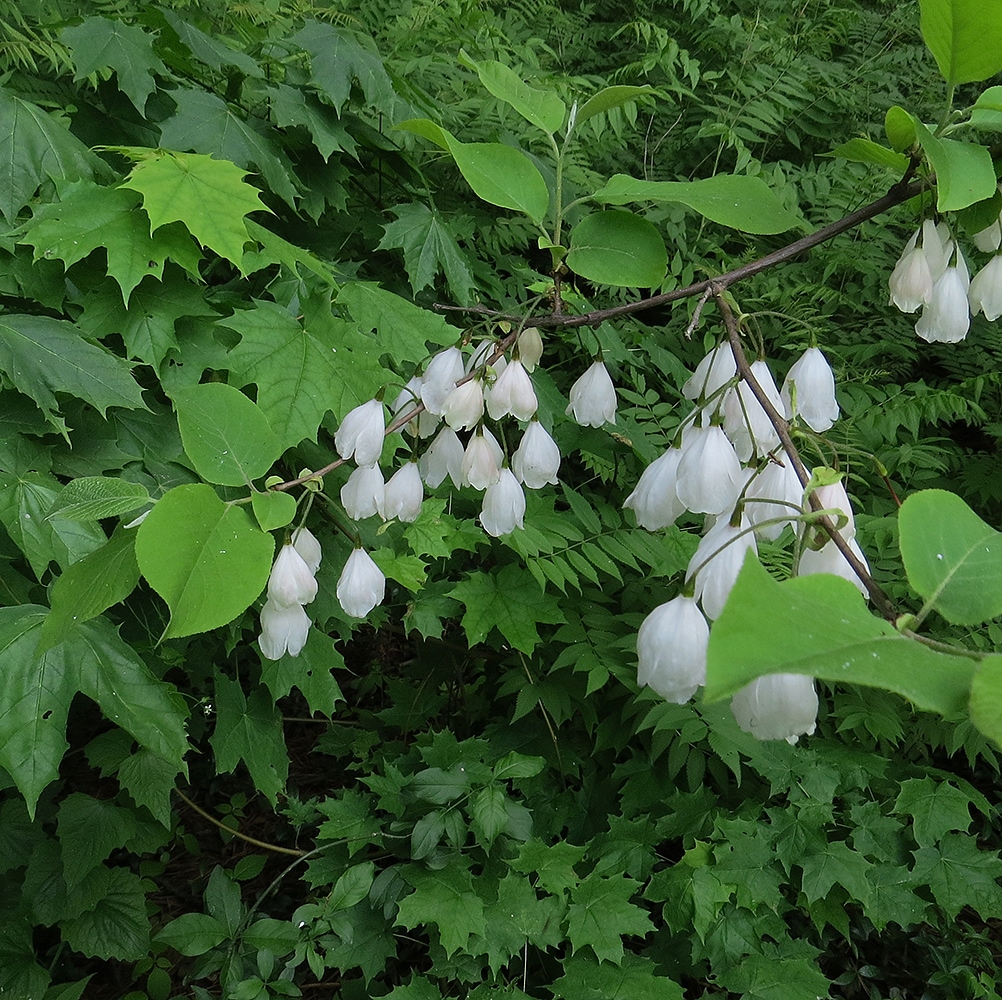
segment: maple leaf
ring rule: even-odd
[[[653,927],[647,911],[628,901],[639,887],[639,882],[625,877],[597,877],[592,875],[573,890],[568,915],[568,935],[574,952],[589,945],[600,960],[608,960],[618,965],[623,959],[622,934],[647,935]]]
[[[979,849],[974,838],[964,834],[950,833],[944,836],[939,847],[924,847],[914,852],[915,862],[912,877],[916,884],[928,883],[935,898],[952,921],[964,906],[971,906],[985,919],[1002,917],[1002,892],[997,881],[1002,875],[1002,861],[997,852]]]
[[[420,924],[435,924],[438,928],[442,945],[449,956],[461,948],[465,949],[471,936],[485,934],[486,924],[483,900],[474,892],[470,870],[459,870],[455,864],[438,871],[428,871],[413,864],[400,870],[403,877],[416,890],[400,900],[396,923],[411,929]]]
[[[679,984],[662,976],[655,975],[654,964],[648,959],[628,953],[620,967],[596,962],[587,955],[575,955],[564,962],[562,976],[553,983],[552,994],[561,1000],[641,1000],[683,1000],[684,992]]]
[[[901,783],[901,789],[893,809],[894,813],[912,816],[914,837],[920,847],[930,847],[941,839],[949,831],[965,832],[970,828],[971,817],[969,807],[972,800],[955,786],[947,782],[936,782],[930,777],[907,779]]]

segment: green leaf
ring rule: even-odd
[[[536,756],[527,756],[512,750],[494,765],[493,774],[496,779],[503,780],[532,777],[540,773],[545,765],[545,758]]]
[[[891,625],[869,614],[857,589],[848,581],[823,573],[777,583],[755,559],[747,559],[721,616],[713,623],[708,652],[706,698],[711,701],[728,696],[762,674],[782,672],[806,674],[826,680],[862,684],[897,692],[920,708],[951,716],[965,710],[975,665],[966,658],[938,653],[898,633]]]
[[[977,516],[959,496],[943,490],[925,490],[910,495],[902,505],[899,514],[900,549],[909,583],[924,599],[928,608],[936,608],[948,621],[957,624],[977,624],[1002,614],[1002,535]]]
[[[471,809],[472,827],[479,843],[488,851],[508,823],[508,815],[506,805],[507,798],[502,788],[495,784],[490,784],[480,790],[473,798]]]
[[[417,592],[425,584],[427,577],[427,566],[419,557],[412,555],[397,555],[389,548],[372,549],[371,556],[373,560],[387,578],[392,579],[412,592]]]
[[[325,104],[314,94],[283,84],[269,88],[271,114],[277,125],[282,127],[301,126],[308,130],[318,151],[326,162],[335,151],[344,151],[357,158],[357,147],[354,139],[341,121],[336,110]]]
[[[266,474],[280,455],[282,448],[261,409],[238,389],[221,382],[208,382],[175,392],[173,400],[185,451],[199,475],[210,482],[222,485],[237,486],[244,485]]]
[[[90,957],[108,960],[138,961],[148,953],[150,932],[143,881],[136,875],[121,867],[107,868],[102,866],[94,871],[91,877],[98,876],[101,883],[90,887],[97,901],[93,909],[61,922],[60,929],[69,947]]]
[[[894,805],[894,812],[900,815],[911,815],[913,822],[912,830],[916,841],[920,847],[930,847],[941,840],[948,831],[959,831],[966,834],[971,822],[970,798],[949,782],[936,781],[929,777],[907,779],[901,783],[901,790]]]
[[[920,25],[923,38],[934,57],[941,73],[949,86],[987,79],[1002,70],[1002,5],[996,0],[981,2],[977,0],[920,0]]]
[[[95,618],[108,608],[122,601],[134,590],[140,575],[135,553],[136,530],[120,527],[106,544],[71,564],[54,582],[49,595],[51,610],[42,628],[38,649],[39,654],[69,636],[74,625]]]
[[[172,795],[176,782],[176,777],[181,769],[179,765],[145,748],[141,747],[128,755],[118,768],[117,777],[120,784],[138,805],[146,807],[158,822],[166,828],[170,828],[173,811]]]
[[[551,896],[540,899],[526,878],[509,871],[498,883],[496,902],[490,903],[485,910],[487,929],[486,939],[489,963],[495,975],[515,956],[523,955],[527,943],[541,950],[559,946],[563,939],[560,925],[566,908],[563,901]],[[489,994],[501,1000],[507,993]]]
[[[563,975],[552,984],[553,995],[561,1000],[641,1000],[684,1000],[684,990],[677,982],[655,974],[655,964],[649,959],[628,953],[620,966],[596,961],[588,955],[576,954],[563,963]]]
[[[459,763],[448,770],[438,767],[431,767],[417,773],[412,780],[412,785],[418,798],[434,804],[443,805],[456,800],[465,795],[470,789],[470,776],[466,768]]]
[[[51,507],[48,515],[49,519],[57,515],[62,519],[87,521],[98,520],[127,513],[151,501],[145,486],[118,478],[94,476],[76,479],[67,484]]]
[[[394,126],[428,139],[449,152],[453,157],[460,171],[478,197],[490,204],[523,212],[533,221],[541,222],[549,207],[549,193],[545,181],[537,168],[521,150],[500,143],[462,143],[446,130],[427,119],[411,119]]]
[[[332,911],[350,908],[360,902],[367,897],[372,886],[375,874],[375,865],[371,862],[365,862],[354,866],[345,871],[338,879],[330,893],[325,905]]]
[[[441,346],[453,345],[457,340],[457,331],[440,316],[417,306],[402,297],[369,282],[352,282],[344,285],[338,294],[337,304],[348,309],[352,317],[365,333],[374,333],[378,352],[387,351],[397,360],[421,361],[426,355],[425,340]]]
[[[630,878],[597,876],[593,874],[572,891],[568,917],[568,937],[575,953],[584,947],[590,946],[600,961],[610,961],[619,966],[624,958],[622,935],[646,936],[653,928],[649,915],[644,909],[628,901],[639,889],[639,883]]]
[[[974,838],[963,834],[951,833],[944,837],[939,847],[924,847],[914,852],[915,862],[912,876],[916,884],[928,883],[936,901],[945,911],[948,920],[953,920],[963,908],[970,906],[984,919],[996,919],[1002,915],[1002,890],[997,881],[1002,875],[1002,861],[996,851],[979,849]]]
[[[979,664],[972,683],[970,702],[971,719],[980,731],[1002,745],[1002,656],[992,655],[984,658]]]
[[[617,173],[594,196],[597,201],[608,204],[648,201],[684,204],[714,222],[745,232],[757,234],[775,234],[802,227],[802,221],[785,208],[775,193],[759,177],[720,174],[696,181],[660,182],[641,180]]]
[[[244,914],[240,888],[230,876],[229,872],[217,864],[213,869],[207,882],[204,895],[206,907],[211,915],[220,922],[227,932],[228,936],[235,936],[240,926]]]
[[[300,938],[299,930],[287,920],[281,920],[273,918],[260,918],[253,923],[242,933],[242,940],[246,941],[251,947],[259,950],[266,949],[277,957],[285,955],[295,948]]]
[[[258,528],[242,508],[222,503],[211,486],[196,484],[177,487],[163,496],[139,527],[135,551],[140,569],[154,590],[165,600],[172,614],[163,638],[186,636],[227,624],[243,612],[264,589],[270,570],[275,547],[272,537]]]
[[[900,106],[891,106],[885,114],[885,132],[892,148],[899,153],[911,148],[916,143],[916,135],[914,121],[911,115]]]
[[[478,63],[471,59],[465,52],[461,52],[460,59],[477,72],[482,84],[493,96],[507,103],[528,121],[545,132],[552,135],[563,125],[567,112],[566,106],[555,92],[531,88],[511,69],[498,61],[490,60]]]
[[[776,954],[752,954],[742,959],[740,964],[719,975],[718,981],[725,989],[742,994],[743,1000],[791,1000],[795,998],[808,998],[822,1000],[829,995],[830,983],[812,960],[805,958],[789,958]]]
[[[667,252],[661,235],[651,223],[631,213],[615,210],[593,213],[586,217],[570,231],[570,250],[566,258],[567,265],[580,276],[597,283],[634,287],[658,287],[665,276],[667,265]]]
[[[384,226],[384,235],[376,249],[402,248],[404,252],[404,261],[412,291],[416,293],[433,284],[439,271],[445,274],[452,294],[460,304],[468,304],[474,281],[468,262],[447,225],[443,223],[438,213],[424,204],[413,203],[392,208],[398,220]]]
[[[862,854],[849,848],[843,841],[828,842],[822,850],[809,853],[802,857],[799,862],[803,870],[802,889],[808,901],[812,903],[827,896],[833,885],[840,885],[849,892],[852,899],[865,905],[871,897],[871,885],[867,880],[867,874],[872,865]]]
[[[88,402],[104,416],[108,407],[145,408],[140,388],[131,375],[130,366],[123,360],[83,339],[74,324],[42,315],[22,315],[6,313],[0,319],[0,368],[18,390],[33,399],[51,424],[61,432],[63,428],[55,392],[66,393]]]
[[[159,12],[194,56],[212,69],[217,71],[227,66],[236,68],[247,76],[254,78],[263,78],[265,74],[257,62],[245,53],[231,48],[222,38],[215,38],[206,34],[174,12],[166,8],[160,8]]]
[[[289,493],[272,490],[261,492],[254,490],[251,497],[253,512],[259,526],[265,531],[269,531],[289,525],[295,517],[297,507],[296,498]]]
[[[332,288],[336,287],[331,267],[310,252],[290,243],[249,218],[245,220],[247,232],[251,238],[261,244],[262,249],[245,253],[242,267],[245,273],[251,273],[246,264],[252,256],[256,259],[257,269],[278,263],[287,268],[293,275],[302,276],[301,268],[319,277],[324,284]]]
[[[210,248],[239,267],[243,258],[243,245],[249,238],[243,218],[251,212],[265,210],[259,191],[242,180],[246,173],[233,163],[208,156],[160,150],[139,150],[140,159],[121,186],[141,193],[152,232],[173,222],[181,222],[201,245]]]
[[[333,716],[337,704],[345,700],[337,681],[331,671],[345,668],[344,660],[334,645],[330,637],[315,629],[310,629],[305,646],[298,657],[284,656],[278,660],[262,659],[261,676],[262,682],[268,686],[274,701],[287,695],[295,685],[306,699],[311,712]]]
[[[936,174],[937,207],[940,212],[961,209],[975,203],[992,197],[997,189],[997,180],[989,150],[980,145],[935,137],[921,121],[913,117],[917,137]]]
[[[822,155],[840,158],[855,162],[870,163],[885,167],[900,173],[907,169],[910,159],[902,153],[890,149],[869,139],[857,137],[840,145],[830,152]]]
[[[63,864],[63,876],[68,890],[72,892],[84,877],[117,848],[122,848],[137,832],[136,815],[129,809],[121,808],[106,800],[99,800],[85,794],[74,792],[61,802],[58,809],[57,827]]]
[[[441,810],[433,810],[420,818],[414,825],[411,831],[410,846],[410,855],[413,860],[420,860],[432,854],[438,846],[445,831],[445,821]]]
[[[653,88],[648,86],[637,86],[618,85],[605,88],[590,97],[578,108],[575,120],[575,127],[590,118],[645,96],[653,96],[655,92]]]
[[[41,184],[47,180],[65,182],[111,176],[110,169],[61,123],[54,120],[40,107],[13,95],[0,86],[0,211],[8,222],[13,223],[22,208],[28,204]]]
[[[474,892],[470,870],[453,865],[438,871],[427,871],[412,864],[401,868],[402,877],[416,890],[399,900],[399,907],[395,923],[411,929],[421,924],[437,926],[442,945],[448,955],[466,947],[472,935],[484,935],[486,928],[483,900]]]
[[[575,846],[563,840],[549,846],[540,840],[533,839],[520,846],[518,857],[510,864],[516,871],[535,877],[540,887],[551,894],[562,895],[565,890],[574,888],[580,883],[580,878],[574,870],[574,866],[582,861],[587,851],[587,847]]]
[[[62,29],[60,39],[72,49],[75,71],[74,81],[78,82],[102,69],[112,68],[117,75],[119,88],[127,95],[140,114],[144,113],[148,97],[155,89],[154,73],[166,74],[166,69],[153,50],[153,35],[146,29],[98,16],[85,18],[81,25]]]
[[[183,955],[191,957],[204,954],[221,943],[228,936],[225,928],[212,916],[202,913],[189,912],[171,920],[155,935],[154,942],[172,948]]]
[[[210,740],[215,755],[217,772],[230,773],[243,759],[257,788],[274,806],[287,781],[289,763],[284,740],[281,715],[265,688],[259,686],[246,698],[239,681],[231,681],[217,673],[215,684],[216,727]]]
[[[514,565],[507,565],[498,574],[476,573],[452,589],[448,595],[463,603],[466,609],[462,622],[471,645],[483,641],[495,626],[514,648],[530,654],[541,640],[535,627],[537,623],[559,624],[566,621],[552,594],[541,594],[528,571]]]

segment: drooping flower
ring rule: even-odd
[[[925,247],[916,245],[923,232],[921,227],[912,235],[895,266],[889,279],[890,301],[902,312],[913,313],[931,299],[934,280]],[[935,235],[935,225],[931,230]]]
[[[312,571],[301,555],[291,543],[286,543],[281,548],[273,566],[267,586],[268,600],[276,606],[287,607],[294,605],[302,605],[312,602],[316,596],[318,587]]]
[[[737,386],[730,389],[725,395],[724,410],[725,419],[724,429],[739,459],[747,462],[753,455],[764,456],[779,444],[778,432],[765,410],[753,392],[748,382],[742,380]],[[751,364],[751,372],[775,410],[782,416],[786,416],[786,408],[767,363],[761,359]]]
[[[803,499],[803,487],[790,459],[781,452],[778,461],[770,461],[762,471],[752,479],[744,495],[746,500],[744,511],[749,523],[754,526],[758,537],[772,541],[778,539],[784,529],[800,512]],[[777,519],[776,523],[762,524]],[[790,515],[788,520],[783,515]]]
[[[527,420],[535,413],[538,406],[537,398],[529,376],[520,360],[514,359],[508,363],[504,370],[489,389],[487,395],[487,409],[492,419],[497,420],[510,414],[521,420]]]
[[[492,340],[484,340],[479,344],[465,364],[465,372],[468,374],[485,365],[495,352],[498,344]],[[487,366],[488,372],[492,374],[495,378],[503,372],[507,364],[507,359],[502,353]]]
[[[394,473],[385,486],[382,515],[387,520],[394,518],[404,523],[413,523],[421,513],[423,497],[423,485],[417,462],[409,461]]]
[[[722,342],[705,356],[682,388],[682,393],[686,398],[694,401],[700,398],[709,398],[737,374],[736,363],[729,343]]]
[[[624,508],[633,509],[639,525],[649,531],[655,531],[673,524],[687,509],[676,493],[677,470],[682,456],[682,449],[670,447],[644,470],[634,490],[624,502]]]
[[[382,572],[366,551],[361,548],[355,548],[347,560],[337,585],[336,593],[340,606],[349,616],[363,618],[385,597],[385,578]]]
[[[356,407],[347,414],[335,434],[335,446],[341,458],[347,460],[353,458],[358,466],[372,466],[377,462],[382,451],[385,427],[383,408],[381,401],[373,399]]]
[[[412,411],[416,405],[422,403],[421,394],[422,378],[418,375],[414,375],[407,383],[405,387],[393,402],[390,408],[392,417],[396,417],[402,412],[406,413]],[[439,416],[431,413],[425,408],[420,413],[416,419],[410,420],[404,428],[408,434],[421,438],[426,438],[432,435],[440,422]]]
[[[741,467],[734,449],[721,427],[715,425],[708,427],[694,427],[683,435],[682,453],[677,468],[676,495],[686,509],[693,512],[719,514],[732,506],[737,496],[741,475]]]
[[[539,330],[535,327],[528,327],[519,334],[516,343],[519,359],[522,363],[526,371],[531,373],[539,363],[543,352],[543,344]]]
[[[815,732],[818,703],[813,678],[805,675],[780,673],[761,676],[737,692],[732,698],[731,709],[738,726],[761,740],[784,739],[793,744],[803,735],[811,735]]]
[[[451,347],[437,353],[431,360],[422,378],[421,389],[421,398],[430,413],[442,416],[445,399],[456,387],[456,383],[464,374],[463,355],[457,347]]]
[[[699,601],[706,616],[714,621],[721,613],[736,580],[748,550],[757,553],[754,532],[745,530],[750,526],[743,515],[738,526],[732,526],[726,518],[719,519],[700,541],[686,571],[686,579],[694,578],[695,598]]]
[[[553,439],[537,420],[533,419],[529,424],[516,451],[512,457],[512,467],[518,480],[530,489],[538,489],[547,484],[557,484],[561,457],[558,446]]]
[[[706,658],[709,634],[709,626],[692,597],[679,596],[653,610],[645,619],[640,628],[637,639],[638,659],[638,684],[648,686],[671,703],[684,704],[706,680]]]
[[[1002,314],[1002,256],[996,256],[981,269],[971,282],[968,294],[969,303],[974,314],[982,312],[989,321],[996,321]]]
[[[269,599],[265,603],[260,614],[261,630],[258,640],[262,655],[271,660],[277,660],[287,653],[292,656],[298,656],[306,642],[311,622],[302,605],[298,603],[287,605],[280,605]]]
[[[1002,225],[1000,225],[1000,219],[996,218],[996,220],[987,227],[972,236],[972,240],[980,251],[988,253],[998,251],[1002,243]]]
[[[815,432],[822,433],[831,428],[839,416],[839,408],[835,395],[835,383],[832,369],[824,355],[817,347],[809,347],[790,369],[783,384],[781,395],[786,411],[792,417],[798,414]]]
[[[353,471],[341,489],[340,496],[342,504],[349,517],[357,521],[378,514],[382,517],[385,494],[384,478],[377,464],[372,466],[360,466]]]
[[[499,480],[504,452],[490,431],[481,426],[471,438],[463,455],[461,470],[461,482],[480,491]]]
[[[854,585],[863,596],[867,596],[867,589],[844,555],[831,538],[818,551],[806,546],[802,551],[798,571],[801,576],[823,573],[827,573],[842,577]],[[862,564],[865,570],[869,573],[869,565],[860,547],[854,538],[849,538],[842,534],[850,549]]]
[[[479,520],[487,533],[494,537],[499,537],[524,526],[524,517],[526,506],[525,496],[521,486],[510,469],[505,468],[500,471],[499,479],[486,488]]]
[[[617,402],[615,388],[603,361],[596,361],[587,370],[572,386],[569,395],[570,402],[565,411],[581,426],[601,427],[605,423],[615,423]]]
[[[293,532],[292,543],[297,552],[303,559],[309,569],[311,574],[315,575],[322,560],[322,550],[319,542],[313,534],[306,527],[300,527]]]
[[[468,430],[473,428],[483,416],[485,402],[483,387],[478,377],[455,387],[446,397],[442,405],[442,414],[448,426],[455,430]]]
[[[958,247],[956,251],[956,264],[947,267],[940,278],[934,282],[932,295],[915,326],[917,336],[928,342],[957,343],[966,337],[970,324],[970,306],[967,295],[970,281],[966,263]]]
[[[428,488],[436,489],[448,476],[458,489],[462,484],[462,474],[461,469],[465,450],[455,431],[448,427],[443,427],[419,460],[419,470]]]

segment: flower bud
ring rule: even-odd
[[[527,372],[532,372],[539,363],[543,352],[543,345],[539,330],[535,327],[528,327],[519,334],[516,343],[518,352],[518,356]]]
[[[282,546],[276,559],[269,578],[267,590],[268,600],[277,606],[286,607],[296,604],[301,605],[312,602],[316,596],[318,587],[313,574],[303,558],[292,544],[287,543]]]

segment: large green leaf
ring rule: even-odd
[[[89,403],[104,414],[109,406],[145,409],[140,388],[133,378],[127,362],[84,340],[73,324],[46,316],[5,313],[0,318],[0,368],[18,390],[33,399],[54,427],[63,430],[55,392],[67,393]]]
[[[427,119],[412,119],[399,123],[396,127],[424,137],[451,153],[460,171],[475,193],[483,200],[491,204],[523,212],[536,222],[541,222],[549,207],[549,193],[544,179],[537,168],[521,150],[500,143],[462,143],[445,129]]]
[[[567,266],[580,276],[597,283],[634,287],[658,287],[663,279],[667,269],[667,253],[663,239],[656,228],[649,222],[629,212],[611,210],[588,215],[570,231],[570,250],[566,259]]]
[[[745,562],[721,616],[713,623],[708,650],[706,697],[712,701],[732,694],[759,676],[772,673],[802,673],[826,680],[867,685],[895,691],[921,708],[952,716],[965,710],[974,672],[974,662],[963,657],[944,655],[898,633],[892,626],[868,612],[858,590],[845,579],[826,574],[801,577],[779,583],[752,557]]]
[[[89,875],[91,895],[98,901],[92,909],[61,922],[60,927],[67,943],[73,950],[92,957],[103,959],[115,958],[127,961],[137,961],[148,953],[150,929],[143,882],[137,874],[120,867],[109,868],[102,866]]]
[[[209,382],[174,392],[173,400],[185,451],[199,475],[211,483],[233,486],[245,485],[267,473],[282,452],[282,447],[262,410],[250,399],[236,388],[221,382]]]
[[[647,201],[681,203],[693,209],[712,221],[749,233],[760,234],[774,234],[801,227],[803,222],[784,207],[775,193],[759,177],[721,174],[695,181],[659,182],[636,179],[623,174],[615,174],[594,196],[597,201],[608,204],[622,204]]]
[[[165,600],[172,614],[163,638],[186,636],[227,624],[243,612],[262,591],[268,578],[275,546],[272,537],[259,529],[243,508],[223,503],[209,485],[197,484],[177,487],[164,495],[140,526],[135,551],[141,571],[153,588]]]
[[[1002,655],[991,655],[982,660],[974,677],[971,689],[970,709],[972,720],[979,730],[1002,746]]]
[[[343,285],[336,302],[347,309],[362,331],[375,337],[378,351],[391,353],[395,360],[421,361],[426,355],[426,340],[443,347],[457,342],[457,329],[445,322],[444,318],[370,282],[350,282]]]
[[[588,98],[583,105],[578,108],[574,124],[579,125],[590,118],[618,107],[644,96],[650,96],[654,94],[653,88],[646,86],[617,85],[607,87]]]
[[[207,34],[174,12],[161,6],[158,11],[177,34],[180,40],[191,52],[195,57],[217,72],[224,67],[234,67],[246,75],[255,78],[263,78],[265,74],[257,62],[245,53],[232,48],[221,38],[215,38]]]
[[[151,499],[145,486],[120,478],[96,476],[74,479],[64,487],[50,509],[48,517],[55,515],[65,519],[87,521],[112,517],[127,513],[146,504]]]
[[[936,173],[937,207],[940,211],[958,210],[992,197],[997,189],[997,181],[990,152],[987,148],[976,144],[936,138],[920,120],[913,118],[917,138]]]
[[[977,624],[1002,614],[1002,535],[987,524],[957,495],[943,490],[925,490],[908,496],[899,512],[900,548],[909,583],[925,600],[928,606],[936,608],[948,621],[958,624]]]
[[[524,118],[548,134],[556,133],[563,124],[567,114],[566,106],[554,91],[531,88],[509,67],[495,60],[487,60],[477,63],[463,51],[460,58],[477,72],[482,84],[493,96],[509,104]]]
[[[971,111],[970,122],[977,128],[995,131],[1002,131],[1002,86],[995,86],[987,89],[979,95]]]
[[[906,169],[910,161],[903,153],[897,152],[871,140],[860,137],[856,137],[838,146],[830,153],[823,155],[841,158],[852,161],[879,165],[900,173]]]
[[[948,85],[954,85],[985,80],[1002,70],[1002,2],[998,0],[920,0],[921,19],[920,24],[923,37]]]

